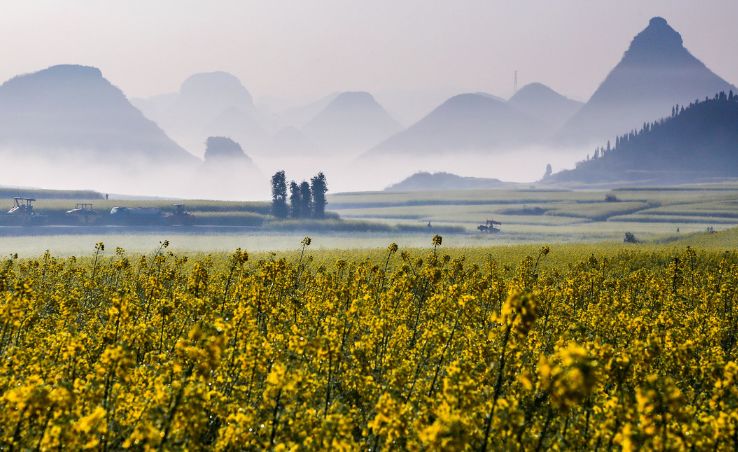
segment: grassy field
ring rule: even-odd
[[[0,257],[15,253],[22,257],[38,256],[48,250],[55,256],[90,256],[98,242],[104,242],[106,249],[104,255],[113,255],[118,247],[135,254],[149,254],[156,250],[165,239],[170,243],[169,250],[183,254],[207,253],[217,256],[241,248],[256,253],[276,252],[282,255],[290,255],[300,248],[300,242],[307,233],[312,238],[311,251],[317,258],[330,260],[337,256],[350,256],[360,250],[364,254],[380,256],[390,243],[396,243],[403,249],[421,250],[429,247],[432,234],[386,232],[364,233],[310,233],[289,231],[283,232],[217,232],[202,233],[173,230],[164,231],[155,229],[149,231],[72,234],[53,234],[30,236],[0,236]],[[637,244],[626,244],[619,240],[607,240],[615,231],[602,231],[602,240],[589,242],[564,240],[572,234],[570,228],[563,228],[558,236],[547,230],[516,239],[508,234],[496,235],[462,234],[443,234],[444,249],[453,256],[481,256],[492,255],[507,262],[513,262],[521,255],[533,253],[542,243],[552,244],[557,252],[551,255],[552,262],[574,255],[579,256],[593,253],[615,255],[624,251],[665,252],[690,246],[700,249],[719,251],[738,249],[738,227],[711,233],[702,231],[684,232]],[[537,237],[538,241],[531,241],[530,237]],[[650,224],[657,229],[659,224]]]
[[[720,230],[738,225],[738,186],[728,185],[695,187],[633,188],[608,191],[522,190],[482,190],[399,193],[376,192],[337,194],[329,197],[329,207],[344,218],[355,218],[393,223],[458,225],[471,233],[476,232],[476,226],[488,219],[494,219],[503,223],[502,233],[494,238],[498,241],[574,241],[621,240],[626,230],[645,240],[660,240],[679,234],[703,231],[710,227]]]
[[[718,185],[713,186],[577,191],[524,189],[510,190],[476,190],[408,193],[386,192],[334,194],[329,196],[330,219],[320,221],[275,221],[270,215],[269,202],[234,202],[199,200],[91,200],[96,211],[105,214],[114,206],[155,207],[170,211],[173,203],[183,203],[195,218],[193,227],[146,227],[126,228],[101,226],[97,227],[0,227],[0,254],[19,252],[24,255],[36,255],[48,249],[62,255],[85,254],[100,240],[137,252],[145,252],[156,247],[159,241],[168,240],[181,252],[226,251],[239,247],[255,250],[291,250],[305,234],[315,238],[315,247],[323,249],[380,248],[393,241],[409,247],[423,246],[434,233],[443,234],[448,245],[456,248],[502,246],[530,243],[621,243],[625,232],[632,232],[640,241],[657,243],[670,242],[711,228],[721,230],[738,226],[738,186]],[[50,218],[65,218],[64,213],[82,199],[41,199],[35,204],[37,212]],[[476,227],[489,218],[503,223],[501,234],[482,234]],[[74,225],[74,219],[66,217],[69,226]]]

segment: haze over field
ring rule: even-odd
[[[0,156],[7,171],[0,184],[57,188],[90,188],[113,193],[233,199],[263,199],[269,196],[268,176],[282,168],[297,181],[325,171],[332,191],[380,190],[419,171],[446,172],[463,176],[531,183],[541,180],[548,163],[555,172],[571,168],[610,140],[670,115],[671,107],[736,89],[738,66],[731,43],[738,42],[734,21],[738,8],[734,1],[716,1],[697,8],[691,1],[616,2],[604,3],[471,1],[462,5],[420,2],[353,4],[331,0],[317,6],[294,2],[178,1],[107,3],[79,0],[60,3],[43,0],[35,3],[12,1],[5,3],[0,28],[11,44],[0,49],[0,79],[7,80],[0,89]],[[715,160],[705,167],[721,167],[734,145],[732,123],[723,124],[720,143],[711,141],[704,126],[690,136],[703,147],[720,149],[704,158]],[[225,137],[237,152],[216,164],[204,160],[207,139]],[[693,114],[680,122],[694,128],[706,118]],[[678,140],[661,132],[658,149]],[[670,150],[661,154],[679,157],[691,149]],[[732,112],[732,102],[720,107]]]

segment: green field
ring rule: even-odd
[[[496,242],[541,241],[580,241],[621,240],[625,232],[632,232],[642,240],[662,240],[680,234],[703,231],[710,227],[717,230],[738,226],[738,186],[726,185],[696,187],[634,188],[608,191],[522,190],[483,190],[399,193],[376,192],[337,194],[329,198],[329,207],[343,218],[411,224],[453,225],[462,227],[470,233],[475,233],[478,225],[490,218],[503,223],[502,232],[489,239]],[[615,201],[606,201],[606,195],[615,196]]]
[[[61,255],[84,255],[102,240],[113,249],[118,246],[134,252],[147,252],[167,239],[180,252],[224,252],[240,247],[258,251],[294,249],[304,235],[313,236],[315,249],[382,248],[392,241],[406,247],[422,247],[434,233],[442,234],[447,245],[455,248],[500,246],[536,243],[620,243],[626,231],[633,233],[639,241],[650,243],[674,242],[711,228],[718,231],[738,226],[738,185],[715,185],[696,187],[636,188],[605,191],[539,190],[535,189],[442,191],[436,192],[381,192],[334,194],[329,196],[329,220],[276,220],[270,216],[269,202],[234,202],[199,200],[89,200],[100,215],[105,215],[113,206],[172,208],[173,203],[184,203],[195,219],[193,227],[145,227],[127,228],[107,226],[73,227],[74,219],[66,218],[70,225],[58,227],[0,227],[0,254],[18,252],[24,255],[36,255],[48,249]],[[63,199],[39,199],[35,205],[36,212],[49,218],[65,218],[64,212],[83,200],[72,198]],[[495,234],[480,233],[476,226],[489,218],[502,222],[502,232]]]

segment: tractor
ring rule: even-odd
[[[93,203],[77,203],[74,209],[66,211],[66,215],[74,216],[78,218],[79,222],[87,224],[95,221],[97,213],[93,209]]]
[[[494,220],[488,220],[483,224],[479,225],[477,228],[480,232],[489,233],[497,233],[501,232],[500,227],[502,223]]]
[[[14,206],[6,213],[9,215],[17,219],[22,225],[41,224],[45,219],[45,217],[37,214],[33,208],[33,203],[37,200],[33,198],[14,197]]]
[[[7,213],[10,215],[25,216],[29,216],[34,215],[33,207],[32,203],[36,201],[36,199],[31,198],[13,197],[14,205]]]
[[[133,225],[139,226],[146,225],[161,225],[164,218],[164,214],[160,208],[152,207],[133,207],[115,206],[110,211],[110,220],[115,224],[132,226]]]
[[[173,207],[174,209],[172,213],[168,214],[165,218],[167,224],[172,225],[188,226],[193,224],[194,220],[194,216],[189,212],[185,210],[184,204],[174,204]]]

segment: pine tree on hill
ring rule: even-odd
[[[702,177],[738,177],[738,97],[731,93],[720,92],[713,97],[700,101],[696,100],[687,106],[674,105],[671,116],[645,124],[641,128],[622,135],[616,138],[614,147],[596,148],[594,158],[579,162],[575,169],[555,174],[546,180],[562,182],[573,181],[592,183],[620,180],[649,179],[662,182],[671,182],[670,178],[691,179]]]

